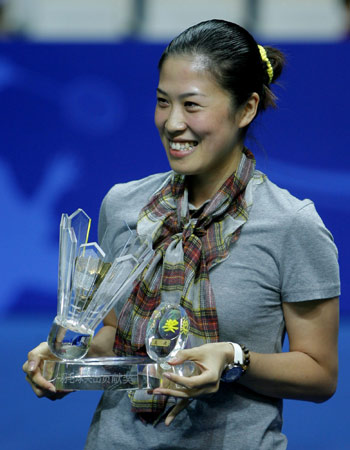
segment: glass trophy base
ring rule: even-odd
[[[75,360],[63,360],[59,361],[49,360],[44,360],[43,376],[55,386],[58,391],[63,390],[144,390],[154,389],[161,386],[169,388],[177,386],[162,376],[164,372],[173,372],[183,376],[191,376],[199,373],[199,370],[194,363],[190,362],[177,366],[169,366],[166,370],[149,358],[145,357],[105,357],[103,358],[90,358]]]

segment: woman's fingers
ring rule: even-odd
[[[38,387],[31,378],[27,375],[25,378],[27,382],[31,385],[32,389],[37,396],[40,397],[44,396],[44,390]]]
[[[28,359],[24,365],[23,366],[23,371],[27,373],[34,372],[36,371],[40,364],[43,359],[57,359],[51,352],[49,349],[48,345],[46,342],[42,342],[42,343],[28,353]]]
[[[196,357],[198,353],[198,348],[193,348],[195,349],[191,349],[181,350],[177,352],[175,357],[168,361],[170,365],[175,365],[180,364],[186,361],[196,360]]]
[[[153,390],[154,395],[159,394],[181,398],[190,398],[216,393],[219,387],[219,383],[216,378],[211,375],[205,374],[194,377],[184,377],[173,374],[165,373],[164,377],[171,381],[171,385],[164,384],[160,387]]]
[[[188,389],[192,389],[201,386],[209,386],[217,383],[217,376],[210,371],[203,371],[200,375],[196,375],[189,377],[182,376],[172,373],[167,372],[162,375],[172,382],[182,386]]]
[[[26,376],[26,380],[30,383],[35,393],[39,396],[43,396],[45,391],[50,391],[54,393],[56,392],[56,390],[55,386],[43,377],[38,368],[36,371],[32,372],[33,371],[29,371]]]
[[[31,379],[27,374],[26,379],[28,381],[37,397],[40,398],[45,397],[53,401],[56,400],[60,399],[67,395],[68,393],[73,392],[72,390],[68,390],[56,392],[55,388],[52,384],[47,382],[42,385],[40,385],[33,381],[32,377]]]
[[[164,388],[157,388],[152,391],[153,394],[158,395],[162,395],[171,396],[184,399],[194,398],[211,394],[215,393],[218,389],[215,387],[210,387],[205,386],[193,389],[179,388],[174,389]]]
[[[152,393],[155,395],[163,395],[186,399],[196,395],[191,395],[191,391],[186,389],[179,389],[159,388],[155,388]]]
[[[32,376],[28,375],[27,374],[26,379],[31,386],[35,394],[40,398],[45,397],[51,400],[55,400],[60,399],[72,392],[75,392],[72,390],[64,390],[57,392],[55,386],[44,378],[40,373],[36,373]]]
[[[184,409],[188,406],[190,400],[188,399],[181,399],[170,412],[167,416],[165,420],[165,425],[168,426],[169,426],[178,414]]]
[[[34,392],[38,397],[49,396],[49,393],[56,394],[56,390],[55,386],[43,377],[41,370],[42,363],[44,359],[57,359],[52,355],[46,342],[42,342],[41,344],[28,353],[28,359],[23,365],[22,369],[26,374],[26,379],[31,386]]]
[[[221,373],[226,362],[227,345],[224,343],[213,343],[190,349],[179,351],[176,356],[169,362],[174,368],[175,373],[166,371],[163,375],[163,380],[162,386],[154,390],[154,394],[161,394],[184,398],[196,397],[216,393],[219,389]],[[195,365],[195,370],[191,376],[184,376],[187,372],[185,365],[190,364]],[[169,380],[170,384],[163,381]]]

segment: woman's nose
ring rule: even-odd
[[[173,133],[177,131],[182,131],[186,129],[186,124],[185,119],[182,112],[177,108],[171,108],[173,109],[169,112],[169,116],[167,118],[165,125],[166,128],[169,133]]]

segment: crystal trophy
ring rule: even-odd
[[[133,283],[142,272],[154,254],[150,239],[144,236],[139,236],[128,229],[126,241],[115,260],[110,261],[104,250],[96,243],[88,243],[91,220],[83,210],[79,209],[71,215],[63,214],[60,225],[57,315],[54,320],[47,340],[50,350],[59,360],[44,360],[43,376],[54,384],[58,390],[125,389],[151,389],[161,385],[163,372],[172,368],[167,362],[180,349],[185,347],[188,335],[189,323],[186,312],[181,306],[162,304],[154,311],[147,328],[146,348],[149,357],[114,357],[84,358],[88,352],[95,330],[109,311],[130,294]],[[181,375],[189,376],[194,373],[193,363],[181,365],[175,371]]]
[[[152,359],[165,366],[168,360],[172,358],[177,352],[179,350],[185,347],[189,331],[189,322],[186,311],[179,305],[174,305],[170,303],[161,303],[157,309],[153,313],[147,328],[146,337],[146,349],[148,354]]]
[[[166,371],[170,371],[182,376],[190,376],[199,373],[195,364],[190,361],[186,361],[182,364],[174,366],[169,365],[168,361],[172,359],[178,351],[185,348],[188,342],[190,327],[188,316],[185,310],[181,305],[171,302],[161,302],[159,306],[154,311],[148,324],[146,334],[146,346],[147,354],[155,361],[159,364],[160,368]]]
[[[118,257],[112,262],[106,261],[106,254],[97,243],[87,243],[91,220],[84,211],[79,209],[69,217],[63,213],[60,228],[58,295],[58,301],[57,314],[52,325],[48,338],[48,344],[52,353],[60,359],[76,359],[84,357],[87,353],[96,328],[125,292],[131,290],[132,284],[142,271],[153,253],[149,240],[145,237],[138,236],[130,231],[127,241]]]

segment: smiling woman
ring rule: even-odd
[[[270,86],[281,74],[284,56],[276,49],[258,46],[253,37],[240,26],[225,21],[211,20],[191,27],[171,42],[161,57],[155,121],[172,170],[113,187],[103,201],[100,212],[99,233],[101,239],[107,228],[115,244],[120,232],[116,225],[128,210],[130,228],[151,236],[155,253],[123,304],[105,318],[104,325],[94,339],[89,356],[116,354],[120,356],[145,354],[145,332],[152,313],[160,303],[178,303],[185,309],[189,318],[190,348],[179,351],[170,363],[175,366],[186,361],[196,361],[201,373],[193,378],[165,373],[164,377],[174,382],[175,388],[158,387],[151,392],[133,391],[127,395],[119,391],[105,392],[95,413],[86,444],[86,449],[120,448],[125,449],[194,449],[281,450],[286,448],[287,439],[282,432],[282,398],[290,398],[321,402],[332,396],[336,388],[339,277],[336,246],[310,200],[301,201],[274,184],[261,172],[255,169],[255,157],[243,144],[247,129],[259,112],[276,103]],[[45,343],[29,353],[24,369],[36,395],[54,398],[63,396],[40,375],[41,360],[50,353]],[[290,345],[289,351],[282,352],[283,339],[287,331]],[[175,326],[170,317],[165,332]]]
[[[198,206],[214,194],[237,167],[241,157],[244,137],[250,124],[254,119],[259,111],[275,105],[275,98],[268,85],[277,79],[281,73],[284,62],[283,54],[278,50],[268,47],[269,59],[265,48],[257,45],[255,41],[247,31],[237,25],[221,21],[210,21],[190,28],[172,41],[164,52],[159,63],[160,77],[157,92],[157,105],[155,113],[155,122],[158,129],[171,166],[173,170],[191,176],[190,202]]]
[[[257,93],[252,93],[243,109],[233,109],[230,97],[218,84],[203,66],[201,55],[193,57],[179,56],[169,57],[163,64],[160,75],[157,104],[155,115],[155,122],[158,129],[171,166],[174,171],[187,175],[191,175],[191,202],[198,206],[213,195],[228,177],[237,167],[241,156],[242,144],[239,131],[254,118],[259,100]]]

